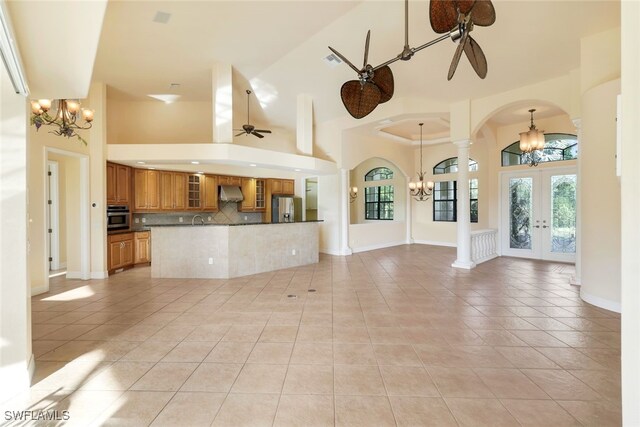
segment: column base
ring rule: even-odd
[[[464,261],[456,260],[451,266],[451,267],[456,268],[465,269],[469,270],[475,268],[477,264],[471,261]]]

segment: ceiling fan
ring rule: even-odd
[[[257,129],[252,125],[250,124],[249,107],[249,99],[252,92],[251,90],[246,90],[247,96],[247,123],[242,126],[242,129],[234,129],[234,131],[242,131],[234,136],[249,135],[253,135],[259,138],[264,138],[264,134],[263,136],[262,133],[271,133],[271,130]]]
[[[468,34],[473,30],[474,25],[489,26],[495,22],[496,17],[494,7],[490,0],[430,0],[430,22],[434,32],[444,35],[415,48],[409,47],[408,34],[408,0],[405,0],[405,42],[402,52],[395,57],[375,67],[368,64],[368,58],[370,35],[370,29],[366,38],[363,67],[359,69],[355,66],[345,57],[329,45],[329,49],[357,73],[358,80],[349,80],[341,86],[341,98],[346,109],[354,118],[359,119],[368,115],[381,103],[387,102],[393,96],[394,88],[393,76],[389,65],[399,60],[408,61],[417,52],[449,38],[459,43],[449,69],[448,80],[453,77],[463,51],[464,51],[472,66],[480,78],[485,78],[487,73],[487,63],[485,55],[477,42]]]

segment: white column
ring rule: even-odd
[[[475,264],[471,258],[471,238],[470,215],[470,203],[469,198],[470,194],[469,185],[469,171],[468,167],[469,161],[469,152],[470,140],[462,140],[453,143],[457,146],[458,152],[457,194],[457,259],[451,266],[455,268],[470,269],[475,268]]]
[[[0,403],[29,388],[30,374],[34,366],[31,349],[30,293],[27,266],[28,247],[27,238],[27,147],[26,132],[28,124],[27,103],[24,96],[16,94],[4,66],[0,66],[0,239]]]
[[[313,156],[313,106],[312,97],[307,94],[299,94],[297,98],[297,115],[296,138],[296,144],[298,152],[305,155]]]
[[[91,108],[95,110],[93,126],[89,132],[90,136],[89,143],[90,156],[89,160],[90,178],[90,257],[90,279],[103,279],[108,277],[107,270],[107,245],[105,232],[106,228],[106,208],[105,204],[107,145],[107,128],[106,124],[107,118],[106,85],[102,83],[95,83],[91,85],[89,95]]]
[[[575,264],[575,275],[569,279],[572,285],[581,285],[581,236],[582,232],[581,227],[581,187],[582,157],[578,155],[577,164],[576,197],[576,241]],[[582,139],[582,132],[581,119],[577,118],[572,120],[576,130],[578,141],[580,143]]]
[[[352,251],[349,245],[349,206],[350,202],[349,195],[349,170],[341,167],[340,172],[340,178],[339,182],[340,188],[339,192],[340,196],[341,215],[340,216],[340,249],[341,255],[351,255]]]
[[[640,330],[640,285],[640,262],[640,225],[637,214],[640,209],[640,169],[637,164],[637,160],[640,155],[640,146],[637,139],[640,134],[640,106],[638,102],[640,98],[640,52],[637,47],[637,43],[640,38],[640,1],[622,1],[621,6],[621,79],[622,109],[621,186],[621,259],[621,294],[622,316],[621,322],[622,346],[622,424],[626,426],[640,426],[640,381]]]

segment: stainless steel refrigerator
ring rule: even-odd
[[[294,203],[294,198],[290,196],[272,196],[272,223],[290,222],[294,222],[294,216],[295,212]]]

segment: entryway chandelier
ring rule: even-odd
[[[52,101],[48,99],[40,99],[31,103],[32,111],[31,124],[36,126],[37,131],[43,125],[53,126],[55,128],[49,132],[59,136],[64,136],[68,138],[76,137],[86,145],[86,141],[75,131],[80,130],[86,130],[91,128],[94,117],[94,111],[80,108],[80,102],[76,100],[63,99],[55,100],[57,104],[57,109],[54,115],[48,114],[52,106]],[[77,120],[81,114],[85,122],[83,125],[78,125]]]
[[[419,123],[420,129],[420,171],[418,174],[418,181],[414,182],[412,180],[409,184],[410,193],[416,201],[427,201],[432,194],[434,186],[434,182],[430,181],[425,182],[424,179],[425,171],[423,171],[423,167],[422,158],[423,157],[422,150],[423,150],[422,131],[424,123]]]
[[[533,114],[537,109],[530,109],[529,111],[531,115],[531,123],[528,131],[520,133],[520,138],[519,147],[523,154],[528,154],[530,158],[529,162],[529,166],[535,167],[539,164],[539,160],[536,155],[537,150],[543,150],[545,145],[545,136],[543,131],[537,129],[533,121]]]

